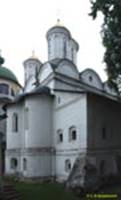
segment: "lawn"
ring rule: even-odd
[[[87,200],[91,199],[86,197],[88,196],[86,194],[85,197],[81,197],[81,194],[79,198],[78,198],[71,192],[66,190],[63,186],[63,185],[56,183],[34,183],[20,182],[16,182],[12,181],[12,184],[21,195],[22,196],[22,200],[58,200]],[[118,198],[118,200],[121,198],[121,184],[116,184],[118,185],[112,185],[105,187],[98,192],[97,194],[108,194],[112,193],[113,194],[117,194]],[[117,200],[117,198],[114,199]]]
[[[65,190],[62,185],[55,183],[42,183],[44,184],[36,183],[27,183],[17,182],[15,183],[14,183],[16,190],[21,194],[22,198],[22,200],[51,200],[49,199],[56,200],[77,200],[77,198],[70,192]]]

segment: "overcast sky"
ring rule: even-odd
[[[24,77],[23,70],[23,61],[31,56],[33,48],[34,49],[38,58],[43,62],[47,60],[47,42],[45,36],[48,29],[56,24],[58,13],[59,12],[60,19],[64,26],[69,29],[74,39],[78,42],[80,47],[78,55],[78,66],[79,72],[86,68],[92,68],[96,70],[104,81],[106,78],[104,70],[105,66],[102,62],[103,58],[104,48],[102,47],[100,34],[102,19],[101,14],[96,21],[93,21],[91,17],[87,16],[90,11],[90,4],[89,0],[39,0],[0,0],[0,49],[2,50],[2,54],[6,61],[4,65],[12,70],[16,75],[21,84],[23,84]]]

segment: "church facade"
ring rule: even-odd
[[[4,60],[0,55],[0,177],[3,173],[4,175],[5,167],[5,158],[6,140],[6,108],[5,104],[13,100],[16,95],[18,94],[21,87],[16,77],[12,71],[7,68],[3,66],[4,62]]]
[[[7,138],[6,161],[6,167],[5,171],[7,175],[13,175],[19,173],[22,177],[36,179],[49,179],[54,178],[58,181],[62,182],[77,175],[82,176],[87,166],[95,167],[97,176],[107,175],[111,174],[116,175],[120,173],[121,159],[121,142],[120,137],[121,129],[121,125],[120,121],[121,117],[121,105],[117,94],[115,90],[109,86],[107,82],[103,83],[97,73],[93,70],[88,68],[80,73],[77,67],[77,54],[79,47],[78,43],[73,39],[69,30],[65,27],[57,25],[48,30],[46,35],[48,46],[48,61],[43,63],[33,55],[33,56],[24,62],[25,83],[23,91],[7,104]],[[75,165],[79,162],[79,167],[77,166],[75,171]]]

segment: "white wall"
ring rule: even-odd
[[[39,155],[34,154],[36,155],[25,156],[20,159],[22,160],[21,161],[21,172],[22,170],[23,172],[24,177],[25,176],[26,177],[47,177],[51,176],[51,156],[47,153],[43,153],[42,155],[42,153]],[[26,170],[23,171],[23,162],[23,158],[24,158],[26,157],[27,163],[27,170]]]
[[[84,152],[87,146],[87,116],[86,99],[86,95],[82,94],[62,93],[56,92],[56,98],[54,104],[54,113],[53,120],[54,124],[53,131],[53,141],[56,148],[56,159],[55,163],[56,167],[56,172],[57,179],[58,179],[62,180],[64,175],[65,177],[69,174],[65,172],[65,162],[66,158],[71,160],[71,164],[73,165],[74,161],[79,154],[80,152]],[[77,137],[76,141],[69,141],[69,129],[71,126],[75,126],[77,130]],[[58,144],[57,139],[58,137],[57,132],[58,128],[63,130],[63,142]],[[60,97],[60,102],[58,105],[58,97]]]
[[[22,135],[22,134],[24,131],[23,120],[24,122],[23,113],[23,104],[19,103],[16,107],[16,105],[14,105],[8,108],[7,115],[8,115],[7,122],[7,149],[20,148],[21,148],[22,144],[22,139],[21,141]],[[12,127],[12,119],[13,113],[17,113],[18,115],[18,132],[13,132]]]
[[[52,132],[52,108],[51,106],[52,102],[51,98],[46,97],[48,96],[44,96],[40,95],[42,96],[38,96],[32,97],[27,99],[25,105],[29,110],[29,127],[28,131],[25,132],[26,136],[25,147],[27,148],[32,147],[51,146],[52,142],[51,136]]]

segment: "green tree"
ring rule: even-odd
[[[102,27],[101,33],[102,37],[103,44],[105,48],[104,59],[105,64],[106,62],[106,70],[108,77],[109,82],[116,86],[116,81],[119,75],[121,75],[121,0],[90,0],[91,4],[91,11],[90,15],[94,18],[92,19],[96,19],[97,15],[99,11],[103,14],[104,17]]]

